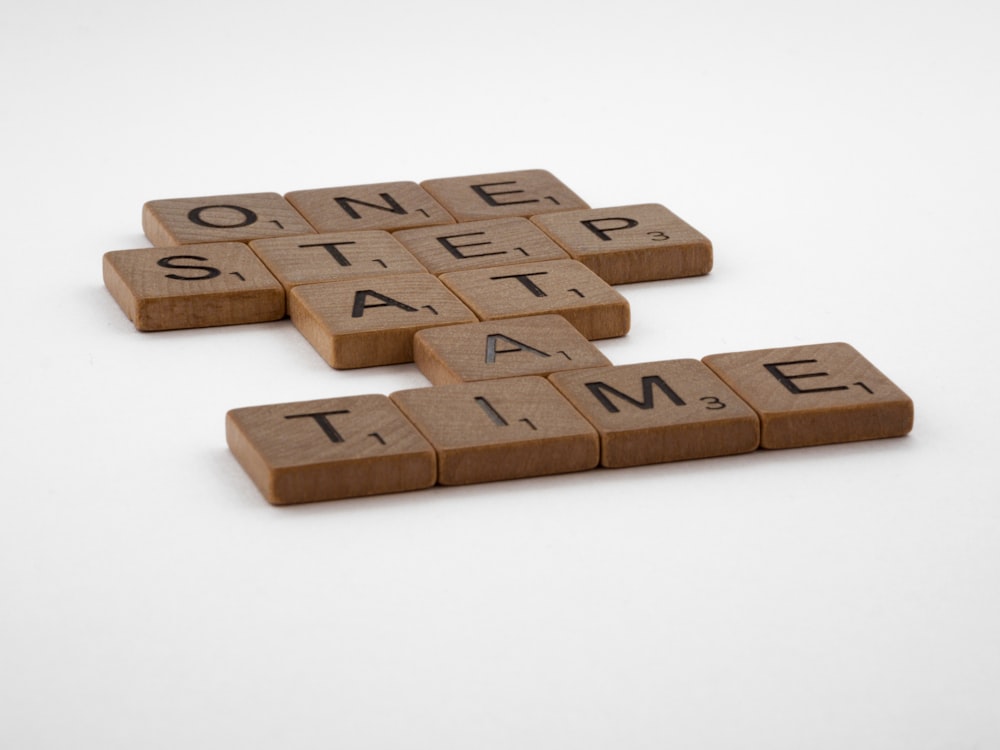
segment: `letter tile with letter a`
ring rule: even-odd
[[[420,185],[429,192],[460,222],[511,216],[528,217],[543,213],[588,208],[588,204],[549,171],[538,169],[425,180]]]
[[[755,412],[699,360],[683,359],[554,373],[548,378],[582,414],[595,425],[600,435],[602,450],[601,465],[616,468],[754,452],[759,442],[759,423]]]
[[[911,431],[914,415],[913,401],[853,347],[845,343],[820,344],[719,354],[704,357],[702,361],[711,368],[759,414],[761,421],[761,447],[776,449],[902,436]]]
[[[478,321],[477,317],[431,273],[419,273],[371,277],[295,286],[288,296],[289,315],[294,325],[333,368],[344,369],[413,362],[413,335],[422,328]]]
[[[548,234],[574,258],[583,263],[611,285],[686,277],[708,274],[713,267],[713,249],[710,240],[659,203],[635,205],[551,214],[532,217],[532,221]]]
[[[232,409],[226,416],[226,439],[232,453],[269,502],[280,505],[330,500],[423,489],[432,486],[436,479],[436,457],[432,447],[386,396],[377,394]]]
[[[233,242],[223,242],[180,246],[111,251],[103,256],[103,275],[105,286],[139,331],[157,331],[262,322],[277,320],[285,316],[285,291],[246,244]]]
[[[605,366],[612,364],[595,346],[564,318],[558,315],[541,315],[527,317],[423,329],[414,336],[414,362],[427,378],[436,385],[530,375],[544,375],[563,370]]]
[[[256,238],[290,236],[315,233],[313,228],[279,193],[255,193],[204,197],[152,200],[144,204],[142,212],[143,231],[154,246],[167,246],[212,242],[237,241],[245,242]]]
[[[624,336],[630,328],[630,310],[628,302],[624,297],[582,264],[573,260],[555,260],[447,273],[440,276],[441,280],[483,320],[495,320],[533,315],[561,314],[589,340]]]

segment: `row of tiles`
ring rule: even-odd
[[[386,396],[375,394],[239,408],[226,414],[226,435],[230,450],[269,502],[280,505],[417,490],[436,485],[460,485],[586,470],[600,466],[616,468],[744,453],[761,448],[777,449],[901,436],[913,429],[913,401],[858,351],[842,342],[711,355],[703,358],[565,370],[547,376],[508,377],[399,391]]]

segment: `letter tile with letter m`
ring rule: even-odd
[[[601,440],[603,467],[616,468],[745,453],[757,449],[759,441],[758,419],[754,411],[707,367],[696,359],[683,359],[554,373],[548,377],[564,395],[598,430]]]

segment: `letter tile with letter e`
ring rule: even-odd
[[[528,217],[543,213],[588,208],[588,204],[560,180],[547,170],[533,169],[426,180],[420,184],[430,193],[460,222],[511,216]]]
[[[583,263],[611,285],[686,277],[708,274],[713,267],[713,249],[710,240],[659,203],[635,205],[559,213],[532,217],[532,221],[550,236],[575,259]]]
[[[903,436],[912,430],[914,414],[913,401],[852,346],[840,342],[709,355],[702,360],[758,413],[761,421],[761,447],[777,449]]]
[[[440,274],[448,272],[543,260],[569,259],[569,255],[527,218],[514,217],[462,223],[448,226],[428,227],[393,232],[393,236],[407,248],[431,273]]]
[[[288,296],[289,316],[296,327],[328,363],[337,370],[413,362],[413,335],[422,328],[459,323],[477,322],[477,317],[431,273],[420,273],[370,277],[323,283],[294,286]]]
[[[459,485],[588,470],[597,466],[599,461],[599,443],[596,431],[545,378],[525,377],[438,386],[394,392],[390,397],[433,445],[438,457],[438,484]]]
[[[246,244],[233,242],[225,242],[169,247],[144,248],[106,252],[103,258],[103,279],[110,293],[139,331],[157,331],[273,321],[285,316],[285,291]]]
[[[554,373],[548,377],[560,391],[597,429],[601,439],[603,467],[617,468],[753,452],[759,444],[759,425],[756,413],[707,367],[696,359],[683,359]]]
[[[436,480],[436,455],[428,442],[385,395],[377,394],[230,409],[226,416],[226,439],[232,453],[269,502],[280,505],[330,500],[423,489],[434,485]]]
[[[412,227],[455,223],[455,219],[430,195],[415,182],[402,181],[294,191],[285,194],[286,199],[304,216],[317,232],[331,232],[379,229],[389,231]]]
[[[313,228],[280,194],[268,192],[204,197],[153,200],[145,203],[142,212],[143,231],[154,246],[168,246],[212,242],[237,241],[244,242],[258,238],[302,235],[316,233]]]
[[[435,385],[531,375],[544,375],[563,370],[610,365],[610,361],[585,337],[563,317],[558,315],[534,316],[431,328],[418,331],[414,338],[414,361],[423,374]]]
[[[447,273],[438,277],[484,321],[544,314],[560,314],[590,340],[623,336],[628,332],[630,325],[630,306],[624,297],[582,264],[573,260],[555,260]]]

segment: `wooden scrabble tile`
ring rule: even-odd
[[[548,377],[563,394],[598,430],[601,442],[601,465],[616,468],[744,453],[755,450],[759,443],[759,423],[756,413],[700,361],[683,359],[584,370],[562,371]]]
[[[440,276],[441,280],[484,321],[543,314],[561,314],[590,340],[626,335],[630,324],[630,309],[626,299],[582,264],[572,260],[555,260],[448,273]]]
[[[438,483],[457,485],[586,470],[597,466],[599,458],[599,443],[595,429],[542,377],[527,377],[440,386],[401,391],[391,394],[392,399],[433,445],[438,457]]]
[[[398,231],[392,234],[430,271],[435,274],[538,260],[569,259],[569,255],[536,226],[525,218],[513,217],[462,223],[448,226],[428,227]]]
[[[549,212],[588,208],[584,201],[551,173],[545,170],[534,169],[426,180],[420,184],[461,222],[501,217],[519,216],[526,217]]]
[[[288,297],[289,314],[295,326],[333,368],[346,369],[409,362],[413,361],[413,335],[422,328],[477,321],[476,316],[432,274],[424,273],[371,277],[293,287]]]
[[[660,204],[644,204],[532,216],[532,221],[547,233],[573,257],[583,263],[610,284],[618,284],[709,274],[713,264],[713,250],[710,240]]]
[[[155,331],[260,322],[281,319],[285,313],[285,292],[247,245],[240,243],[206,243],[193,246],[147,248],[111,251],[103,255],[103,276],[106,287],[139,331]]]
[[[230,450],[270,503],[280,505],[339,499],[422,489],[432,486],[436,479],[436,455],[428,442],[385,395],[363,395],[320,400],[240,408],[229,411],[226,417],[226,436]]]
[[[248,244],[287,291],[299,284],[317,283],[370,276],[422,272],[426,270],[419,261],[387,232],[379,229],[353,232],[328,233],[294,237],[254,240]]]
[[[436,385],[530,375],[544,375],[563,370],[605,366],[612,364],[599,350],[561,315],[542,315],[424,329],[414,336],[414,361],[427,378]]]
[[[913,406],[911,399],[851,346],[845,343],[821,344],[710,355],[702,360],[758,412],[761,420],[761,447],[776,449],[899,436],[912,430]]]
[[[316,230],[278,193],[254,193],[233,195],[155,200],[143,204],[142,223],[145,234],[155,246],[169,246],[207,242],[246,241],[257,238],[311,234]]]
[[[403,181],[295,191],[287,193],[285,197],[309,222],[319,232],[329,232],[376,229],[387,230],[455,223],[455,219],[432,197],[416,183]]]

